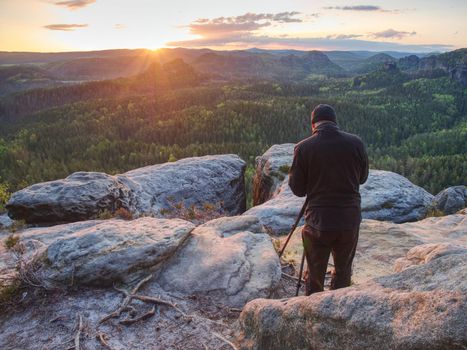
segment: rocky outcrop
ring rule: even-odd
[[[467,208],[467,186],[462,185],[460,186],[453,186],[445,189],[436,195],[433,201],[433,208],[436,210],[441,212],[445,215],[453,214],[462,209]]]
[[[13,220],[11,220],[7,214],[0,214],[0,230],[3,229],[5,229],[11,227],[13,224]]]
[[[253,207],[244,213],[244,215],[249,215],[256,216],[269,233],[275,235],[287,234],[297,217],[306,199],[295,196],[288,185],[288,175],[280,186],[275,192],[273,198],[260,205]],[[301,224],[305,223],[304,222],[302,217]]]
[[[10,216],[15,219],[24,219],[29,223],[63,221],[78,221],[96,217],[105,210],[114,211],[119,204],[120,192],[123,187],[118,181],[116,177],[102,173],[94,172],[76,172],[64,179],[48,182],[35,184],[24,189],[14,193],[6,206]]]
[[[258,297],[269,297],[278,284],[281,276],[281,269],[278,257],[270,238],[263,230],[257,218],[250,216],[240,216],[214,220],[198,227],[192,232],[190,240],[165,265],[157,279],[158,283],[167,291],[176,291],[188,294],[198,294],[210,296],[220,303],[237,307],[243,306],[246,302]]]
[[[195,226],[187,221],[176,219],[159,219],[147,217],[131,221],[114,219],[101,221],[90,221],[59,225],[48,228],[36,228],[27,230],[20,235],[21,243],[27,249],[32,248],[34,252],[26,252],[29,257],[33,256],[43,262],[41,274],[45,283],[65,286],[73,284],[110,285],[116,281],[125,281],[132,273],[153,268],[173,254],[189,235]]]
[[[253,203],[255,206],[263,203],[272,198],[273,195],[276,190],[281,184],[288,172],[292,161],[293,156],[294,144],[281,144],[277,145],[274,145],[266,151],[263,155],[256,157],[256,172],[253,181]]]
[[[362,205],[362,217],[370,219],[390,221],[398,223],[421,220],[426,216],[429,207],[433,199],[432,195],[420,187],[416,186],[403,176],[389,171],[371,170],[367,182],[361,187]]]
[[[272,234],[284,234],[290,229],[304,202],[304,198],[295,197],[289,187],[287,174],[293,158],[293,144],[274,145],[262,156],[257,158],[257,165],[253,188],[255,201],[262,204],[254,207],[247,211],[244,215],[256,215]],[[360,189],[362,197],[362,217],[370,219],[389,221],[398,223],[423,219],[427,214],[433,198],[431,194],[412,183],[404,177],[393,172],[377,170],[370,170],[369,179]]]
[[[244,307],[239,320],[242,333],[240,339],[241,349],[321,349],[382,349],[459,349],[467,346],[467,308],[467,252],[441,256],[424,264],[403,271],[399,273],[374,279],[364,284],[338,290],[318,293],[310,297],[301,297],[278,300],[257,299],[249,303]]]
[[[228,215],[239,214],[245,210],[245,199],[244,178],[245,162],[235,155],[217,155],[182,159],[176,162],[155,165],[133,170],[121,175],[112,176],[103,173],[87,172],[74,173],[65,179],[36,184],[14,193],[6,206],[10,216],[15,219],[23,219],[30,223],[48,222],[69,222],[96,218],[104,211],[112,212],[119,208],[124,208],[136,217],[141,215],[164,216],[174,210],[174,206],[182,205],[187,208],[195,207],[202,208],[207,204]]]
[[[405,257],[397,259],[394,266],[394,272],[400,272],[409,268],[427,263],[442,256],[448,255],[459,254],[466,254],[467,250],[466,246],[455,245],[448,243],[430,243],[428,244],[420,245],[413,248],[408,251]]]
[[[142,274],[152,272],[155,276],[154,281],[164,290],[186,295],[199,294],[210,297],[218,303],[238,307],[255,298],[270,296],[277,286],[281,276],[280,263],[270,237],[266,233],[256,217],[247,216],[223,217],[210,221],[196,228],[192,223],[179,219],[165,219],[146,217],[130,221],[116,219],[84,221],[48,227],[26,229],[18,234],[17,251],[21,251],[21,259],[27,264],[34,267],[35,275],[43,285],[50,287],[66,287],[73,285],[109,286],[116,282],[130,282]],[[13,254],[4,250],[0,250],[0,271],[11,276],[14,272]]]

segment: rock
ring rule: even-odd
[[[453,214],[462,209],[467,207],[467,186],[461,185],[459,186],[453,186],[445,189],[436,195],[433,201],[433,206],[435,210],[440,211],[445,215]]]
[[[247,304],[242,311],[239,321],[241,332],[240,341],[241,349],[266,349],[270,350],[289,349],[378,349],[382,350],[391,349],[459,349],[467,346],[467,271],[465,267],[467,263],[467,253],[441,256],[425,264],[408,269],[399,273],[374,279],[362,285],[314,294],[309,297],[301,297],[278,300],[257,299]]]
[[[252,215],[257,217],[269,233],[276,235],[287,234],[290,230],[300,211],[306,198],[295,196],[288,185],[288,175],[280,186],[275,192],[273,198],[260,205],[252,207],[243,214],[246,215]],[[304,224],[303,217],[300,224]]]
[[[238,214],[245,210],[245,201],[244,178],[245,162],[235,155],[217,155],[182,159],[176,162],[155,165],[133,170],[121,175],[112,176],[103,173],[83,172],[74,173],[65,179],[36,184],[14,193],[6,206],[10,216],[15,219],[23,219],[30,223],[47,223],[70,222],[97,218],[103,211],[112,212],[121,207],[125,208],[135,217],[143,215],[163,216],[171,212],[175,205],[182,203],[187,208],[194,206],[202,209],[206,204],[216,207],[221,211],[229,215]]]
[[[272,198],[273,194],[281,184],[288,172],[292,162],[294,148],[294,144],[288,143],[290,144],[284,144],[274,145],[271,147],[261,156],[256,157],[256,173],[253,180],[253,203],[255,206],[263,203]]]
[[[66,286],[72,284],[108,285],[116,281],[125,281],[133,273],[138,271],[152,268],[164,261],[186,240],[195,226],[187,221],[176,219],[159,219],[146,217],[131,221],[114,219],[102,221],[90,221],[59,225],[47,228],[36,228],[27,230],[20,234],[22,245],[33,247],[27,250],[30,257],[34,255],[42,262],[43,266],[41,273],[46,283]]]
[[[195,228],[192,223],[179,219],[165,219],[146,217],[130,221],[114,219],[84,221],[47,227],[26,229],[18,234],[25,261],[39,263],[40,268],[35,273],[46,286],[90,285],[95,286],[107,286],[120,281],[128,283],[141,276],[144,272],[151,271],[155,275],[153,283],[166,291],[184,295],[200,294],[210,298],[219,304],[240,307],[250,300],[260,297],[269,297],[278,285],[281,275],[280,261],[270,238],[256,217],[250,216],[234,216],[212,220]],[[12,270],[11,257],[0,250],[0,268]]]
[[[421,245],[415,247],[411,249],[407,252],[406,257],[397,259],[394,266],[394,272],[400,272],[411,267],[427,263],[432,260],[438,258],[442,256],[456,254],[462,254],[467,253],[467,248],[465,247],[453,245],[449,243],[431,243],[427,244]]]
[[[244,215],[256,215],[264,226],[268,228],[272,234],[278,235],[288,233],[304,202],[304,198],[297,198],[291,191],[288,185],[287,172],[292,162],[294,144],[284,144],[272,146],[263,156],[257,158],[257,165],[253,191],[254,195],[254,202],[259,204],[247,211]],[[411,182],[402,176],[392,172],[377,170],[370,170],[369,179],[360,189],[362,197],[362,217],[370,219],[389,221],[398,223],[423,219],[427,214],[433,198],[431,194]]]
[[[14,219],[25,219],[28,223],[41,222],[64,221],[74,221],[83,220],[96,217],[99,213],[105,210],[114,210],[117,206],[117,202],[120,195],[119,189],[121,186],[115,177],[103,173],[93,172],[76,172],[64,179],[42,183],[35,184],[17,192],[13,193],[9,201],[6,206],[10,216]]]
[[[0,214],[0,229],[4,229],[8,228],[12,226],[14,222],[13,221],[7,214]]]
[[[361,188],[362,204],[362,216],[365,218],[379,220],[390,221],[398,223],[421,220],[426,216],[429,207],[433,199],[432,195],[420,187],[416,186],[403,176],[389,171],[371,170],[367,181]]]
[[[394,264],[398,262],[403,266],[409,266],[414,264],[416,260],[407,261],[399,258],[404,257],[412,248],[417,252],[425,246],[423,245],[437,247],[434,254],[440,254],[445,250],[440,250],[442,246],[453,247],[467,247],[467,212],[441,217],[432,217],[417,222],[398,224],[374,220],[364,219],[361,224],[358,244],[353,267],[352,283],[361,284],[373,278],[383,276],[392,272]],[[300,232],[303,227],[299,227],[293,236],[284,255],[285,259],[295,264],[298,269],[303,250]],[[285,240],[285,235],[280,239],[282,245]],[[421,260],[425,259],[423,255],[419,255]],[[412,253],[416,256],[420,253]]]
[[[173,203],[183,203],[185,207],[197,206],[202,208],[206,204],[218,207],[223,212],[229,215],[239,214],[245,211],[246,201],[245,197],[244,174],[246,163],[236,155],[217,155],[210,156],[187,158],[174,162],[150,166],[133,170],[118,177],[120,181],[130,189],[130,211],[138,215],[148,212],[152,215],[158,215],[161,211],[173,209]]]
[[[198,227],[192,232],[190,240],[169,260],[165,264],[157,279],[158,284],[167,291],[175,291],[186,294],[199,294],[213,298],[217,303],[237,307],[241,307],[247,302],[255,298],[270,296],[278,284],[281,276],[281,269],[279,260],[270,238],[266,233],[262,233],[261,225],[255,217],[247,216],[239,216],[214,220]]]

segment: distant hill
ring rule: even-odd
[[[419,58],[414,55],[412,55],[399,59],[398,63],[398,67],[402,70],[416,75],[432,77],[441,76],[448,74],[453,78],[460,82],[463,86],[467,86],[467,49],[463,48],[446,53]]]
[[[31,65],[16,65],[12,66],[8,66],[0,67],[0,96],[24,90],[44,87],[52,85],[58,85],[58,83],[48,71],[39,67]]]

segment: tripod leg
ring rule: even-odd
[[[296,293],[295,296],[298,296],[301,285],[303,271],[305,258],[305,251],[304,249],[302,256],[300,268],[299,273],[299,277],[297,285]]]

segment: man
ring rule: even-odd
[[[305,214],[305,224],[302,235],[308,269],[308,277],[306,283],[306,295],[323,291],[325,275],[330,254],[332,253],[335,267],[331,282],[331,290],[350,286],[352,262],[355,254],[361,217],[359,185],[366,182],[368,175],[368,157],[363,143],[359,137],[342,131],[338,128],[335,111],[330,105],[320,104],[313,110],[311,118],[312,126],[312,136],[297,144],[294,151],[294,157],[289,176],[289,185],[295,195],[308,197],[308,203]]]

